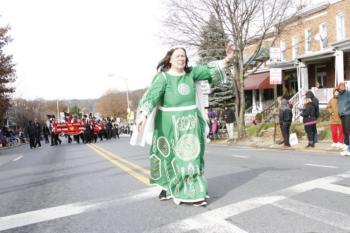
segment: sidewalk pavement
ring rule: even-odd
[[[223,139],[212,140],[209,144],[219,144],[231,146],[235,145],[236,146],[246,146],[260,148],[287,150],[309,152],[320,152],[325,153],[340,154],[343,150],[339,148],[333,147],[331,147],[332,142],[330,141],[320,141],[316,143],[314,148],[306,148],[308,142],[305,140],[300,141],[300,139],[298,144],[290,147],[286,147],[285,148],[283,144],[278,144],[274,143],[272,139],[264,137],[251,137],[240,141]]]
[[[4,151],[10,149],[23,145],[28,144],[26,143],[18,143],[16,144],[11,146],[7,146],[3,147],[3,146],[0,147],[0,151]]]

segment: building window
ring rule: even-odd
[[[295,60],[297,58],[298,54],[298,42],[297,37],[293,36],[295,37],[292,37],[292,59]]]
[[[337,35],[337,41],[344,40],[345,38],[345,19],[344,15],[340,14],[342,15],[337,15],[336,18]]]
[[[312,40],[311,29],[306,29],[305,32],[304,37],[305,35],[305,52],[311,52],[312,50]]]
[[[316,66],[316,78],[315,82],[316,80],[315,86],[319,88],[324,88],[326,83],[327,73],[327,69],[326,65],[318,65],[320,66]]]
[[[281,61],[285,61],[285,52],[286,48],[285,44],[285,40],[281,40],[280,43],[281,58]]]
[[[324,49],[328,47],[327,29],[327,27],[326,23],[322,23],[321,25],[320,23],[319,30],[320,48],[323,49]]]

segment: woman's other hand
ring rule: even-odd
[[[225,59],[225,62],[228,62],[232,60],[234,56],[234,53],[233,44],[229,44],[227,48],[226,49],[226,53],[227,55]]]

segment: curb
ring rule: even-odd
[[[325,153],[340,154],[343,150],[332,148],[317,147],[317,142],[314,148],[308,148],[310,149],[294,147],[293,146],[289,148],[285,148],[281,145],[276,144],[272,143],[268,145],[261,145],[260,146],[258,142],[243,143],[237,142],[228,142],[222,141],[218,142],[214,141],[212,141],[208,144],[216,145],[215,144],[219,145],[234,146],[243,146],[255,148],[260,148],[276,150],[289,151],[314,152],[320,152]],[[302,142],[297,145],[303,145],[304,143]],[[329,143],[327,142],[318,142],[321,143]],[[307,145],[306,141],[305,143],[305,147]]]
[[[16,144],[12,146],[0,147],[0,151],[5,150],[11,149],[14,148],[27,144],[28,143],[20,143]]]

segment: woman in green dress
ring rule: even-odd
[[[155,114],[154,121],[153,134],[150,150],[150,183],[160,185],[163,191],[159,194],[160,200],[166,200],[172,198],[176,204],[185,203],[191,203],[195,206],[203,206],[207,205],[206,198],[208,197],[207,188],[207,182],[204,176],[204,154],[206,138],[206,129],[207,125],[204,117],[198,106],[199,104],[196,87],[196,81],[207,80],[212,84],[216,84],[223,81],[224,77],[223,69],[233,56],[233,50],[229,48],[225,59],[198,66],[188,67],[188,60],[185,49],[181,47],[169,49],[166,55],[160,62],[157,67],[158,74],[154,77],[151,85],[139,102],[137,113],[136,123],[140,132],[141,132],[147,121],[153,121],[149,116]]]

